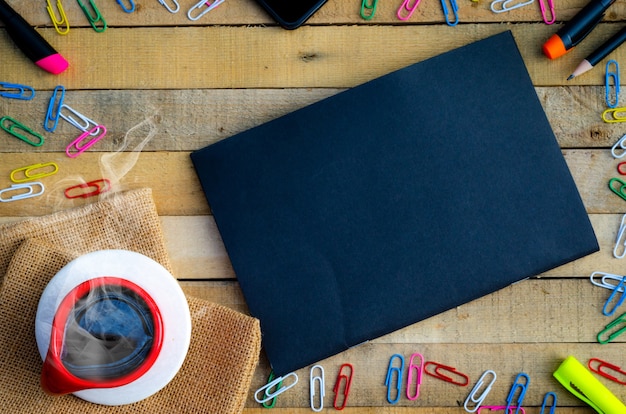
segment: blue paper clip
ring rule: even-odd
[[[160,4],[164,6],[170,13],[176,13],[179,11],[180,7],[179,2],[178,4],[177,0],[171,0],[171,1],[174,5],[174,7],[173,8],[169,6],[165,0],[158,0]]]
[[[519,410],[522,405],[523,400],[525,396],[527,389],[530,383],[530,377],[525,373],[519,373],[516,377],[513,385],[509,393],[507,398],[507,402],[506,411],[508,412],[510,407],[513,405],[513,400],[518,389],[520,389],[519,395],[516,402],[516,407],[515,414],[518,414]],[[519,380],[523,378],[525,379],[524,384]]]
[[[625,275],[613,291],[605,303],[603,307],[603,314],[606,316],[612,316],[615,312],[618,307],[621,306],[626,298],[626,290],[623,289],[626,285],[626,277]],[[608,308],[615,298],[618,293],[620,294],[619,298],[613,308],[609,310]]]
[[[374,17],[376,10],[378,0],[362,0],[362,3],[360,13],[361,17],[366,20],[370,20]]]
[[[45,190],[44,185],[40,182],[32,182],[30,183],[18,184],[14,184],[10,187],[0,190],[0,202],[8,202],[15,201],[38,196],[43,194]],[[26,192],[21,192],[12,196],[8,198],[4,198],[3,194],[10,192],[19,191],[25,189],[28,191]],[[40,187],[39,191],[35,193],[35,187]]]
[[[389,361],[388,369],[386,377],[385,384],[387,387],[387,399],[390,404],[396,404],[399,400],[401,396],[401,392],[402,380],[404,369],[404,360],[403,356],[398,354],[393,354]],[[395,386],[396,392],[395,398],[391,399],[394,372],[396,375],[396,382]],[[400,360],[400,366],[398,367],[393,366],[395,358]]]
[[[473,413],[477,411],[480,407],[486,398],[497,378],[497,376],[495,372],[491,370],[486,370],[481,376],[471,391],[464,403],[464,407],[467,412]],[[493,379],[483,388],[484,383],[485,385],[485,378],[489,375],[493,376]],[[479,390],[483,391],[477,396]],[[473,408],[471,408],[471,404],[475,404]]]
[[[557,406],[557,397],[555,393],[553,392],[549,392],[545,394],[541,408],[540,414],[554,414]],[[545,412],[545,409],[548,408],[548,401],[551,397],[552,398],[552,402],[548,409],[550,409],[548,413]]]
[[[24,85],[8,83],[4,82],[0,82],[0,96],[6,98],[25,100],[32,100],[35,95],[35,91],[32,87]]]
[[[398,19],[403,20],[408,20],[412,15],[417,8],[421,0],[409,0],[404,0],[402,4],[398,10],[396,14]],[[411,1],[413,1],[412,5]]]
[[[605,97],[606,103],[609,108],[616,108],[619,102],[620,84],[619,67],[618,63],[614,60],[609,60],[606,65],[605,74]],[[614,65],[614,70],[611,70],[611,65]]]
[[[445,20],[448,26],[456,26],[459,22],[458,10],[458,6],[456,0],[447,0],[441,0],[441,3]],[[450,15],[449,10],[447,4],[448,1],[450,2],[451,10],[452,8],[452,13],[454,20],[450,20]]]
[[[188,12],[187,15],[190,20],[194,21],[199,19],[206,14],[224,2],[226,0],[214,0],[212,3],[211,0],[201,0],[193,6]],[[192,14],[198,9],[198,10],[204,7],[207,7],[197,15]]]
[[[125,4],[124,4],[122,0],[115,0],[125,13],[131,13],[135,11],[135,4],[133,0],[127,0],[129,4],[128,8]]]
[[[40,134],[27,127],[21,123],[14,119],[8,116],[0,118],[0,127],[8,133],[30,145],[37,147],[43,145],[44,141],[44,137]],[[33,140],[32,137],[36,138],[38,140]]]
[[[321,365],[314,365],[310,371],[310,404],[312,411],[319,412],[323,410],[324,401],[325,393],[325,385],[324,370]],[[315,406],[315,398],[318,393],[316,389],[319,389],[319,406]],[[314,371],[317,369],[321,373],[318,375],[314,375]]]
[[[606,344],[612,341],[626,331],[626,313],[624,313],[608,324],[603,330],[598,333],[597,337],[597,341],[601,344]],[[625,325],[619,329],[614,329],[621,324]],[[608,334],[607,339],[602,337],[607,334]]]
[[[88,20],[94,31],[99,32],[103,32],[107,29],[107,24],[97,7],[94,0],[88,0],[90,6],[92,10],[90,11],[88,7],[82,3],[83,0],[77,0],[79,6]],[[97,24],[101,23],[101,25]]]
[[[56,130],[60,117],[61,108],[63,104],[65,93],[65,88],[61,85],[56,86],[50,99],[45,118],[43,126],[45,130],[49,132],[53,132]]]

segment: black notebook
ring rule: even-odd
[[[276,375],[283,375],[361,343],[404,327],[600,249],[580,197],[533,86],[511,33],[504,32],[388,74],[192,153],[192,159],[252,316],[260,318],[264,348]]]

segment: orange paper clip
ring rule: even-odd
[[[424,370],[424,359],[421,353],[415,353],[411,355],[408,368],[408,375],[407,380],[406,395],[409,400],[416,400],[419,396],[420,390],[420,386],[422,381],[422,377]],[[411,395],[410,391],[413,385],[413,372],[415,372],[415,393]],[[414,360],[416,357],[419,359],[419,363],[415,365]]]
[[[85,183],[80,184],[67,188],[64,192],[65,196],[69,199],[80,198],[85,198],[97,195],[109,191],[111,187],[111,183],[108,179],[104,178]],[[94,189],[91,191],[85,192],[81,192],[77,194],[72,195],[71,193],[77,189]]]
[[[619,384],[626,385],[626,376],[626,372],[619,367],[615,365],[597,358],[591,358],[588,363],[588,366],[591,371]],[[621,380],[610,372],[618,374],[625,379],[625,380]],[[608,370],[603,370],[604,367]]]
[[[429,361],[424,364],[424,372],[429,375],[439,379],[456,385],[463,386],[467,386],[469,383],[469,378],[467,375],[460,372],[456,370],[456,368],[444,365],[439,363]],[[443,373],[447,373],[452,374],[458,378],[457,380],[452,376]],[[434,369],[429,371],[428,367],[434,367]]]
[[[335,394],[333,405],[335,409],[339,410],[343,410],[346,406],[350,390],[354,370],[353,366],[349,363],[344,363],[340,367],[336,382],[333,390]],[[343,400],[341,405],[338,405],[337,401],[340,394],[341,384],[345,382],[343,389],[342,396],[343,394]],[[347,375],[343,373],[344,367],[349,369],[350,373]]]

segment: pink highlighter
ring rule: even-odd
[[[66,70],[69,64],[47,41],[14,10],[3,0],[0,0],[0,20],[4,22],[7,33],[24,53],[29,58],[38,66],[49,73],[58,74]]]

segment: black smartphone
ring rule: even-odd
[[[256,0],[259,4],[263,6],[270,15],[283,27],[287,29],[295,29],[301,25],[328,0]]]

